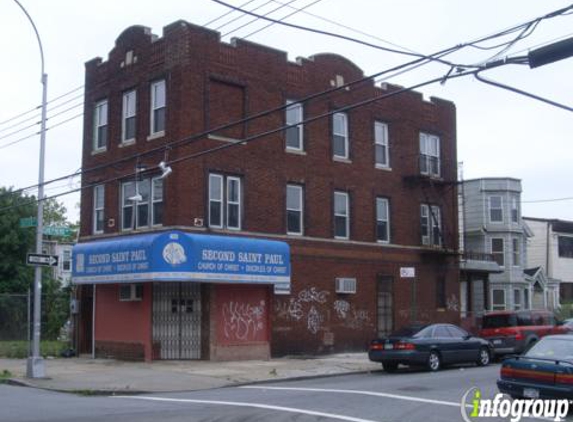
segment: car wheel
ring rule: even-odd
[[[479,351],[479,356],[477,361],[477,365],[480,366],[487,366],[490,362],[491,359],[489,350],[485,347],[482,347]]]
[[[434,372],[440,369],[441,365],[441,358],[438,352],[434,351],[431,351],[428,357],[427,363],[427,367],[430,371]]]
[[[383,363],[382,365],[384,370],[389,373],[392,373],[396,371],[398,366],[398,364],[396,363]]]

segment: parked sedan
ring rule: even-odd
[[[461,328],[451,324],[433,324],[429,325],[413,325],[405,327],[385,338],[376,339],[371,342],[369,349],[369,360],[382,363],[384,369],[389,372],[395,371],[399,364],[424,366],[431,371],[436,371],[444,365],[458,363],[475,363],[481,366],[489,365],[493,350],[489,342],[478,337],[473,336]]]
[[[503,361],[500,372],[500,378],[497,382],[498,390],[515,398],[573,399],[573,335],[553,335],[544,337],[523,354]]]

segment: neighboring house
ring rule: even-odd
[[[480,317],[480,311],[512,310],[527,309],[531,306],[531,283],[526,278],[524,272],[526,265],[526,239],[532,235],[527,226],[523,222],[521,216],[521,180],[509,178],[482,178],[464,181],[460,192],[463,197],[464,241],[464,250],[471,259],[472,254],[480,259],[469,260],[461,265],[463,278],[468,283],[467,287],[462,283],[462,290],[471,293],[473,308],[476,317]],[[482,278],[474,274],[481,267]]]
[[[59,281],[62,287],[66,287],[71,283],[72,269],[72,250],[75,243],[66,242],[62,242],[51,240],[50,241],[44,240],[43,245],[43,252],[47,254],[58,256],[58,265],[52,268],[54,278]]]
[[[290,63],[285,52],[239,39],[224,44],[217,32],[180,20],[164,28],[161,39],[142,26],[129,27],[120,35],[105,61],[98,57],[86,63],[85,112],[80,240],[74,251],[73,282],[78,283],[80,353],[136,359],[232,359],[261,358],[289,354],[361,351],[371,339],[413,321],[459,323],[459,286],[457,205],[456,115],[454,103],[435,98],[426,101],[421,94],[390,85],[376,86],[372,78],[309,101],[304,98],[364,78],[361,68],[337,54],[319,54]],[[277,107],[284,108],[228,127],[220,127]],[[264,137],[250,141],[253,136],[266,133]]]
[[[534,235],[528,242],[527,246],[528,260],[529,265],[533,267],[541,267],[546,274],[548,279],[560,282],[560,302],[569,303],[573,302],[573,221],[569,221],[556,219],[547,219],[524,217],[524,218]]]

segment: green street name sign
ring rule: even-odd
[[[47,226],[43,228],[43,233],[44,235],[57,236],[69,236],[72,234],[72,230],[70,228],[63,226]]]
[[[27,217],[25,218],[21,218],[19,221],[19,226],[22,228],[36,227],[37,225],[37,218],[35,217]]]

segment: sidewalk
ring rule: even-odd
[[[26,359],[0,359],[0,374],[5,370],[11,373],[10,383],[53,390],[89,394],[125,394],[200,390],[251,383],[298,378],[315,377],[382,370],[380,365],[369,361],[366,353],[348,353],[314,357],[289,357],[267,360],[222,362],[200,361],[157,361],[150,363],[84,358],[56,359],[45,359],[46,379],[26,379]]]

